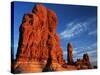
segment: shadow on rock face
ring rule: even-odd
[[[44,72],[50,72],[55,71],[50,68],[51,67],[46,67],[41,71]]]
[[[52,64],[51,57],[49,57],[47,61],[47,63],[45,67],[43,68],[42,72],[49,72],[54,71],[51,67],[51,62]]]
[[[17,74],[22,73],[22,69],[19,67],[18,67],[14,70],[14,74]]]

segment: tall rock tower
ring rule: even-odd
[[[73,64],[73,48],[71,43],[69,42],[67,46],[67,60],[68,64]]]
[[[53,10],[47,8],[41,4],[36,4],[38,5],[35,5],[32,11],[33,12],[26,13],[23,17],[22,24],[20,26],[19,33],[20,31],[19,39],[18,48],[16,58],[15,71],[18,71],[18,73],[20,69],[21,72],[38,72],[47,71],[49,68],[50,72],[52,70],[56,70],[54,71],[58,70],[57,67],[59,68],[58,64],[59,65],[62,65],[64,63],[63,54],[62,50],[60,46],[60,38],[58,34],[57,36],[56,29],[58,21],[58,18],[56,14]],[[45,70],[42,69],[44,68]]]

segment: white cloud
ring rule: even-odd
[[[93,52],[97,52],[97,43],[96,42],[89,45],[82,47],[73,48],[73,54],[76,55],[81,55],[85,53],[89,53],[89,54]],[[62,52],[64,53],[62,54],[67,55],[67,49]]]
[[[66,24],[66,29],[64,30],[60,33],[61,39],[69,38],[73,38],[72,37],[82,33],[83,32],[87,31],[89,25],[91,25],[96,19],[95,18],[89,19],[91,18],[84,20],[86,21],[82,21],[79,19],[80,20],[75,20],[71,22]]]
[[[75,25],[71,28],[70,29],[68,28],[62,32],[60,33],[61,39],[68,38],[70,38],[78,34],[83,31],[83,27],[82,27],[81,23],[79,23]]]
[[[97,42],[96,42],[94,43],[93,43],[86,47],[88,49],[93,49],[97,47]]]
[[[97,31],[95,30],[90,32],[89,31],[88,35],[96,35]]]
[[[74,56],[74,58],[81,57],[82,57],[84,53],[88,53],[91,58],[94,57],[96,57],[97,53],[97,45],[98,44],[94,43],[90,45],[82,48],[83,47],[77,48],[76,47],[76,52],[77,52]],[[84,50],[84,48],[85,48],[85,49]]]

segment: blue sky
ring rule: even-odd
[[[75,61],[78,58],[82,58],[82,57],[84,53],[88,53],[90,57],[91,62],[95,62],[96,65],[97,59],[97,8],[94,6],[85,6],[71,5],[67,5],[51,4],[42,4],[48,8],[54,10],[58,17],[58,23],[57,30],[56,30],[60,37],[60,43],[63,50],[63,54],[66,61],[67,57],[67,44],[68,42],[72,42],[73,48],[74,48],[73,53],[73,57]],[[14,5],[14,45],[11,46],[14,46],[14,58],[16,58],[16,54],[18,45],[19,35],[19,27],[21,24],[23,15],[26,13],[27,13],[31,12],[33,7],[34,7],[35,3],[25,2],[15,2]]]

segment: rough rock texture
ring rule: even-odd
[[[68,43],[67,48],[67,60],[68,64],[73,64],[73,48],[71,43]]]
[[[76,64],[78,69],[91,69],[91,66],[88,54],[87,53],[83,55],[83,59],[77,59]]]
[[[41,4],[37,4],[33,9],[31,13],[28,13],[24,15],[22,23],[19,30],[20,32],[19,42],[18,47],[18,51],[16,57],[17,57],[16,60],[16,64],[15,68],[16,72],[32,72],[43,71],[42,68],[48,67],[50,71],[50,68],[52,68],[52,70],[58,70],[56,69],[58,64],[62,65],[64,63],[62,50],[60,46],[60,41],[59,36],[56,32],[56,29],[58,21],[57,14],[56,16],[55,12],[49,9],[48,9],[42,5]],[[36,69],[38,66],[39,68],[36,71]],[[57,65],[54,64],[57,63]],[[34,66],[35,70],[33,68]],[[21,71],[18,70],[20,69]]]
[[[54,71],[74,70],[81,69],[87,69],[91,67],[90,65],[89,56],[86,54],[83,55],[83,59],[79,60],[77,60],[73,65],[73,47],[71,43],[68,43],[67,50],[68,55],[67,56],[68,59],[67,60],[68,63],[67,64],[63,58],[63,54],[62,50],[60,46],[60,38],[58,34],[56,33],[56,29],[58,21],[58,18],[55,12],[49,9],[40,4],[38,4],[33,8],[32,12],[25,14],[23,18],[22,23],[19,29],[20,34],[19,38],[18,51],[17,49],[16,62],[14,68],[14,73],[37,72]]]

